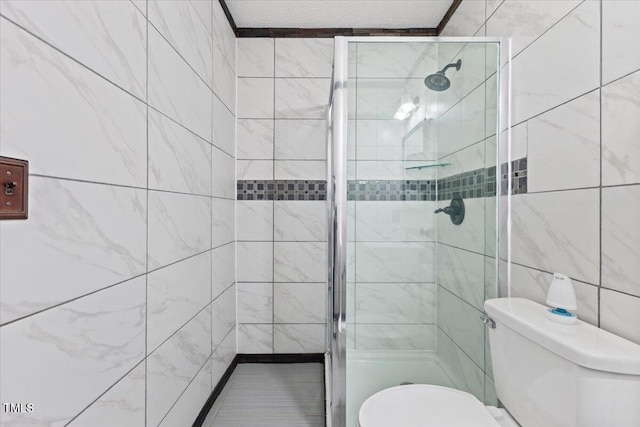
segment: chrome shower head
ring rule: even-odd
[[[434,91],[443,91],[449,88],[451,84],[450,79],[446,77],[445,73],[448,68],[455,67],[457,72],[461,67],[461,62],[460,58],[457,62],[449,64],[439,71],[426,77],[424,81],[425,85],[430,89]]]

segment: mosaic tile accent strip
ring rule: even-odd
[[[237,180],[237,200],[282,200],[297,201],[306,200],[311,201],[326,200],[326,181],[322,180]]]
[[[438,180],[438,192],[437,201],[450,200],[455,197],[459,197],[463,199],[491,197],[496,195],[496,166],[489,168],[482,168],[444,178]]]
[[[436,201],[436,180],[348,180],[348,186],[347,199],[357,201]]]
[[[523,194],[527,193],[527,157],[511,161],[512,169],[511,178],[512,186],[512,195]],[[508,171],[508,163],[501,164],[501,195],[506,195],[508,190],[508,184],[509,180]]]

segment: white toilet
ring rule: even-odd
[[[490,341],[493,369],[497,395],[506,410],[485,406],[471,394],[445,387],[426,385],[408,385],[389,388],[371,396],[361,407],[358,420],[360,427],[510,427],[519,425],[523,427],[640,427],[640,346],[596,327],[580,321],[573,326],[554,322],[547,318],[548,308],[528,300],[516,298],[501,298],[485,301],[485,311],[495,323],[495,328],[490,328]]]

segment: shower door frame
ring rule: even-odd
[[[511,46],[509,38],[499,37],[423,37],[389,36],[353,37],[336,36],[334,40],[334,61],[329,100],[326,114],[327,126],[327,209],[328,285],[325,368],[326,390],[326,427],[346,427],[346,408],[347,304],[347,152],[348,144],[348,87],[349,43],[496,43],[498,47],[497,86],[497,135],[496,164],[499,171],[502,160],[508,164],[508,176],[511,176],[511,68]],[[511,241],[511,197],[506,197],[507,209],[506,219],[507,231],[505,238],[507,242],[507,283],[510,284]],[[499,217],[501,209],[496,209],[496,240],[500,238]],[[496,204],[501,194],[501,180],[497,180]],[[506,159],[500,158],[501,146],[506,146]],[[508,180],[507,194],[511,194],[511,180]],[[498,258],[496,257],[496,279],[498,276]],[[507,78],[503,81],[505,73]]]

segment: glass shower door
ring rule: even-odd
[[[428,38],[336,38],[336,46],[328,160],[330,237],[330,320],[329,335],[332,383],[330,393],[332,426],[355,427],[360,404],[377,391],[406,382],[443,385],[470,392],[484,402],[495,402],[484,327],[480,319],[484,300],[497,295],[497,171],[499,44],[495,41]],[[454,224],[448,214],[434,212],[449,205],[452,199],[462,199],[467,213],[462,223]],[[427,75],[441,83],[438,87],[426,84]]]

